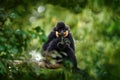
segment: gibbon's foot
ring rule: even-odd
[[[88,78],[89,76],[89,74],[84,70],[82,70],[78,68],[77,68],[72,71],[75,73],[77,73],[81,75],[85,78]]]

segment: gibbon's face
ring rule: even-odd
[[[69,32],[67,31],[69,30],[62,29],[58,29],[60,30],[56,31],[56,37],[67,37]]]
[[[65,25],[64,22],[58,22],[56,25],[55,29],[56,33],[56,37],[67,37],[69,33],[68,29]]]

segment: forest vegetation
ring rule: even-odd
[[[33,0],[0,0],[0,80],[120,80],[120,0]],[[69,66],[63,67],[59,69],[43,69],[41,68],[37,65],[33,63],[27,63],[20,65],[15,66],[13,61],[15,60],[30,61],[28,60],[35,56],[34,55],[39,55],[43,44],[47,39],[47,36],[53,28],[58,21],[62,21],[66,24],[69,25],[71,31],[75,42],[75,54],[77,58],[78,66],[80,68],[85,71],[88,75],[82,76],[80,74],[72,73],[70,71]],[[32,57],[29,53],[33,53]]]

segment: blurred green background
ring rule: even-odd
[[[87,80],[120,80],[120,0],[33,0],[0,0],[0,80],[35,80],[85,80],[84,77],[79,76],[81,75],[71,73],[65,69],[59,70],[42,69],[38,66],[34,64],[27,64],[16,66],[14,64],[10,64],[9,60],[17,60],[15,59],[27,61],[31,57],[28,53],[32,51],[32,50],[36,50],[40,52],[42,44],[47,40],[47,36],[52,29],[55,25],[57,21],[61,21],[65,22],[65,24],[69,25],[75,41],[76,52],[75,54],[77,58],[78,64],[78,65],[81,69],[86,71],[89,75],[90,76],[86,76]]]

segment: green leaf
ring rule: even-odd
[[[6,73],[6,71],[5,67],[1,61],[0,62],[0,74],[2,74]]]
[[[2,42],[2,43],[7,41],[8,40],[4,37],[0,37],[0,42]]]
[[[14,13],[12,13],[8,16],[11,16],[9,17],[14,19],[18,17],[18,15],[17,14],[13,12]]]
[[[29,31],[29,32],[32,37],[33,38],[37,38],[37,34],[35,32],[31,31]]]
[[[2,45],[0,45],[0,51],[4,51],[5,49],[6,48]]]
[[[4,33],[0,31],[0,35],[2,36],[3,34]]]
[[[21,35],[21,33],[22,33],[20,29],[17,29],[15,32],[16,35]]]
[[[11,53],[18,53],[18,49],[14,47],[8,51]]]
[[[27,33],[23,31],[22,32],[22,36],[20,36],[24,39],[28,38],[27,37]]]
[[[8,44],[5,44],[5,47],[8,49],[12,48],[12,45]]]
[[[40,26],[38,26],[34,28],[36,31],[37,32],[43,32],[43,31]]]
[[[12,31],[10,29],[6,29],[5,31],[5,35],[8,37],[10,37],[12,35]]]
[[[42,40],[42,42],[48,41],[46,40],[48,39],[45,35],[41,35],[40,37],[39,35],[40,40]]]

